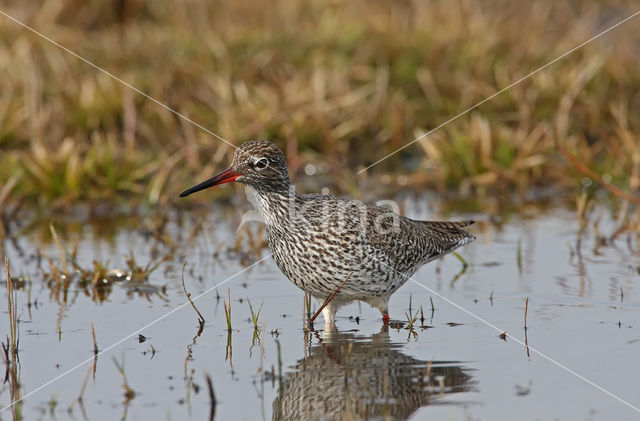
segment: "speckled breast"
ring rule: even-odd
[[[305,291],[310,293],[315,297],[326,297],[334,291],[352,271],[351,278],[342,288],[338,297],[347,300],[365,300],[372,297],[389,295],[402,285],[411,274],[401,274],[392,269],[387,256],[368,245],[354,234],[345,233],[339,236],[335,234],[302,229],[298,230],[272,226],[267,226],[267,236],[270,249],[278,266],[288,279]]]

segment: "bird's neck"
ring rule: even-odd
[[[247,195],[248,199],[254,206],[258,212],[263,222],[268,226],[280,226],[285,225],[291,220],[290,216],[292,212],[295,212],[296,206],[296,201],[299,195],[294,186],[290,185],[289,189],[280,191],[259,191],[249,186],[246,187]]]

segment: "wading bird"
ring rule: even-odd
[[[462,228],[472,224],[470,220],[457,222],[417,221],[397,214],[386,208],[359,201],[319,194],[299,194],[291,184],[285,156],[274,143],[258,140],[244,143],[235,152],[230,168],[211,178],[181,193],[181,198],[213,186],[234,181],[244,184],[255,199],[257,210],[266,226],[268,244],[277,265],[288,279],[322,303],[349,277],[337,294],[324,308],[325,329],[335,329],[335,315],[338,308],[355,300],[363,301],[380,310],[385,323],[389,321],[388,306],[389,298],[397,290],[423,265],[474,240],[474,236]]]

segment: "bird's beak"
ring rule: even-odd
[[[180,195],[180,197],[185,197],[191,194],[205,189],[211,187],[221,184],[232,182],[236,180],[240,175],[230,168],[203,182],[184,191]]]

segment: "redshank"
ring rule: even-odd
[[[257,210],[266,227],[267,238],[270,250],[278,267],[290,281],[322,303],[351,275],[349,279],[323,310],[325,329],[335,329],[335,315],[338,308],[355,300],[363,301],[378,309],[382,314],[385,324],[389,320],[388,303],[391,296],[422,266],[474,240],[474,236],[461,228],[471,225],[474,221],[469,220],[454,222],[413,220],[374,204],[327,195],[298,193],[290,180],[285,156],[275,144],[262,140],[245,142],[235,151],[231,167],[217,175],[181,193],[180,198],[201,190],[221,184],[236,181],[242,183],[254,197]]]

